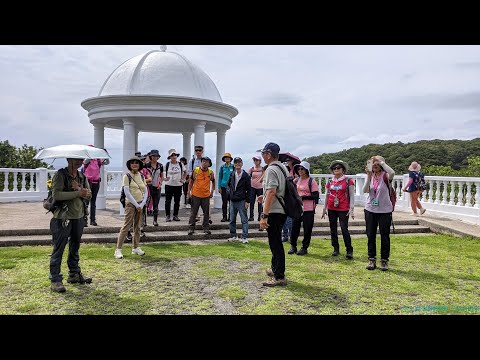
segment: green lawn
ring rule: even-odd
[[[7,247],[0,248],[0,314],[480,314],[480,241],[443,235],[421,237],[393,236],[389,272],[366,270],[366,238],[353,239],[355,259],[350,261],[345,259],[343,248],[341,256],[334,258],[330,256],[332,249],[328,240],[314,239],[307,256],[286,255],[286,272],[288,287],[266,288],[260,284],[266,279],[265,270],[270,264],[271,254],[266,240],[252,240],[247,244],[225,242],[205,245],[167,244],[146,244],[141,247],[147,252],[143,257],[131,255],[131,244],[124,245],[124,259],[118,260],[113,257],[114,245],[81,245],[80,252],[82,273],[93,278],[93,283],[88,285],[69,284],[64,280],[67,292],[59,295],[50,291],[48,275],[50,247],[41,246]],[[66,279],[68,272],[65,256],[61,267]],[[290,244],[284,244],[286,251]]]

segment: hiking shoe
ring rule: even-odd
[[[59,282],[52,282],[51,285],[51,290],[55,292],[62,293],[66,291],[66,289],[63,284],[62,281],[57,281]]]
[[[376,267],[376,259],[374,258],[369,258],[369,262],[367,266],[366,265],[366,269],[370,270],[374,270]]]
[[[252,216],[253,217],[249,217],[248,221],[254,221],[254,217]]]
[[[98,225],[95,220],[91,221],[90,220],[90,225],[94,226],[98,226]]]
[[[287,237],[282,237],[282,242],[289,242],[289,238]]]
[[[132,249],[132,254],[140,255],[141,256],[145,255],[145,252],[139,247],[135,248]]]
[[[159,226],[158,222],[154,220],[153,222],[153,226]]]
[[[92,278],[85,278],[82,273],[75,273],[73,274],[74,275],[70,274],[67,280],[67,282],[73,284],[75,283],[86,284],[84,283],[89,284],[92,282]]]
[[[178,216],[173,215],[175,216],[173,216],[173,221],[181,221]]]
[[[118,259],[122,259],[123,258],[122,249],[116,249],[114,255],[114,257]]]
[[[339,250],[335,249],[334,250],[331,255],[332,256],[338,256],[339,254]]]
[[[289,250],[288,253],[289,254],[293,254],[297,253],[297,247],[292,245]]]
[[[270,279],[262,283],[263,286],[271,287],[280,286],[285,286],[287,285],[287,281],[286,278],[282,279],[276,279],[273,277],[270,278]]]
[[[267,277],[268,276],[272,278],[274,278],[274,274],[272,269],[271,268],[269,268],[267,269],[266,270]]]
[[[204,230],[204,234],[209,235],[211,234],[211,231],[209,230]]]
[[[243,244],[247,244],[248,243],[248,239],[242,238],[241,241]]]
[[[193,235],[195,233],[194,229],[192,229],[188,231],[188,235]]]
[[[231,241],[234,242],[232,241],[237,241],[238,240],[237,236],[232,236],[226,240],[230,242]]]
[[[381,259],[381,263],[380,268],[381,271],[387,271],[389,269],[388,266],[388,260],[385,259]]]
[[[308,253],[306,248],[302,247],[300,250],[300,251],[297,252],[296,255],[304,255]]]
[[[420,210],[420,214],[423,215],[426,211],[426,209],[425,208],[421,208]]]
[[[227,219],[225,217],[221,219],[221,222],[227,222]]]
[[[166,216],[166,222],[171,222],[172,221],[170,217],[171,216]]]
[[[346,258],[350,260],[353,259],[353,252],[347,252],[346,254]]]

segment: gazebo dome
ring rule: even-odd
[[[173,52],[166,52],[166,46],[159,50],[153,50],[134,57],[126,61],[119,66],[112,72],[103,85],[98,96],[123,95],[149,95],[178,96],[223,102],[221,96],[214,83],[207,74],[180,54]]]

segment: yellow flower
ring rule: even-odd
[[[52,181],[50,178],[47,182],[47,188],[50,190],[52,187]]]

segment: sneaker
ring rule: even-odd
[[[51,285],[51,290],[55,292],[62,293],[66,291],[66,289],[63,284],[62,281],[57,281],[59,282],[52,282]]]
[[[374,258],[369,258],[369,262],[367,266],[366,267],[367,270],[374,270],[376,267],[376,259]]]
[[[270,268],[265,270],[267,271],[266,272],[267,276],[272,277],[270,278],[274,278],[274,273],[272,269]]]
[[[293,254],[297,253],[297,247],[292,245],[289,250],[288,253],[289,254]]]
[[[132,249],[132,254],[140,255],[141,256],[145,255],[145,252],[139,247],[135,248]]]
[[[94,226],[98,226],[98,225],[95,220],[91,221],[90,220],[90,225]]]
[[[140,236],[140,238],[142,238],[146,237],[146,235],[144,231],[141,231]]]
[[[173,221],[181,221],[178,216],[173,215],[175,216],[173,216]]]
[[[287,281],[286,278],[282,279],[276,279],[273,277],[270,278],[270,279],[262,283],[263,286],[271,287],[280,286],[285,286],[287,285]]]
[[[159,226],[158,222],[156,221],[154,221],[153,224],[153,226]]]
[[[226,240],[228,241],[237,241],[238,240],[237,236],[231,236],[231,237]]]
[[[243,244],[247,244],[248,243],[248,239],[242,238],[241,241]]]
[[[304,255],[308,253],[307,249],[303,247],[300,249],[301,250],[297,252],[296,255]]]
[[[192,229],[188,231],[188,235],[193,235],[195,233],[194,229]]]
[[[338,256],[339,254],[339,250],[334,249],[334,250],[331,255],[332,256]]]
[[[346,254],[346,258],[351,260],[352,258],[353,260],[353,251],[351,252],[347,252]]]
[[[73,274],[74,275],[70,274],[67,280],[67,282],[73,284],[75,283],[86,284],[84,283],[89,284],[92,282],[92,278],[85,278],[82,273],[75,273]]]
[[[166,222],[171,222],[172,221],[170,217],[171,216],[166,216]]]
[[[187,209],[191,209],[191,205],[190,204],[186,204],[186,207]]]
[[[248,221],[254,221],[254,217],[252,216],[253,217],[249,217]]]
[[[123,258],[122,249],[116,249],[114,255],[114,257],[118,259],[122,259]]]
[[[387,271],[389,269],[388,266],[388,260],[385,259],[381,259],[381,263],[380,268],[381,271]]]
[[[211,231],[209,230],[204,230],[204,234],[209,235],[211,234]]]
[[[227,219],[225,217],[221,219],[221,222],[227,222]]]
[[[282,242],[289,242],[289,238],[287,237],[282,237]]]
[[[420,214],[423,215],[426,211],[426,209],[425,208],[421,208],[420,210]]]
[[[263,232],[265,230],[263,229],[259,229],[259,231]]]

